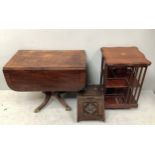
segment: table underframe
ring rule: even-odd
[[[65,107],[66,111],[70,111],[71,109],[71,107],[66,103],[64,99],[61,95],[61,93],[49,92],[42,92],[45,94],[45,98],[44,101],[33,111],[36,113],[40,112],[48,103],[51,97],[59,101],[59,103],[63,105]]]

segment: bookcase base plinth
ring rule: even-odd
[[[105,103],[105,109],[127,109],[134,108],[138,108],[138,104],[111,104]]]

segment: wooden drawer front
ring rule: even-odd
[[[86,79],[86,75],[85,70],[23,70],[15,71],[17,70],[4,70],[4,74],[8,85],[11,89],[18,91],[78,91],[84,88],[85,87]]]
[[[88,96],[90,97],[78,97],[78,121],[85,120],[104,120],[104,98],[102,97],[92,97]]]

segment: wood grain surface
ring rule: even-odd
[[[8,86],[12,89],[18,91],[52,91],[56,92],[61,91],[78,91],[84,88],[86,83],[86,58],[85,53],[83,50],[67,51],[37,51],[27,50],[23,50],[17,52],[8,63],[4,66],[3,70]]]
[[[102,56],[103,56],[105,60],[107,65],[124,65],[131,66],[138,65],[142,65],[146,66],[151,64],[151,62],[145,58],[144,54],[142,52],[141,53],[137,47],[103,47],[102,49],[101,47]]]

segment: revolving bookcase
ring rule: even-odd
[[[105,108],[109,109],[113,109],[134,108],[138,107],[138,101],[141,91],[146,73],[148,65],[152,64],[151,63],[151,62],[147,60],[143,54],[139,51],[137,47],[103,47],[105,48],[101,48],[102,58],[101,67],[101,71],[100,84],[103,85],[104,91],[104,98]]]

